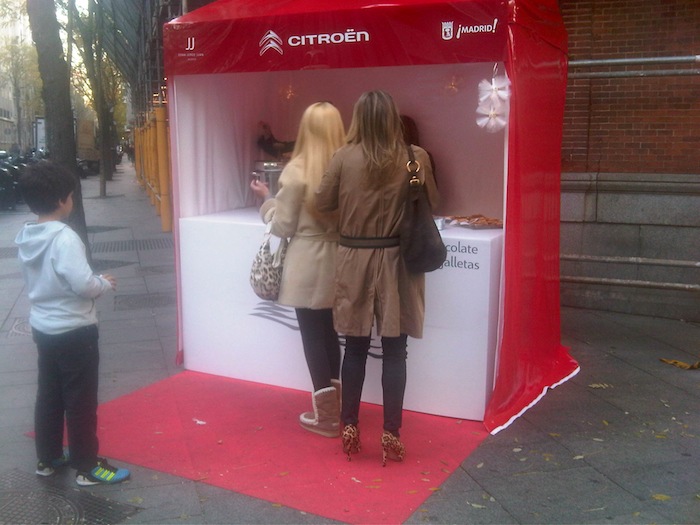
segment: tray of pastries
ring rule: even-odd
[[[481,214],[472,214],[474,215],[462,216],[457,215],[444,217],[446,222],[451,225],[457,225],[468,228],[475,229],[498,229],[503,227],[503,221],[499,219],[487,217]]]

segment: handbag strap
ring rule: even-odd
[[[411,145],[407,144],[407,148],[409,160],[406,164],[406,168],[408,173],[410,186],[418,186],[423,185],[418,176],[418,172],[420,171],[421,167],[420,163],[416,160]]]

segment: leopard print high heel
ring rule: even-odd
[[[360,432],[356,425],[346,425],[343,430],[342,435],[342,439],[343,451],[347,456],[348,461],[351,461],[351,454],[360,452],[361,448],[360,437]]]
[[[405,454],[405,446],[398,438],[388,431],[384,431],[381,438],[381,442],[383,453],[383,466],[386,466],[387,460],[388,459],[395,461],[403,461]]]

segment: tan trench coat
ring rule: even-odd
[[[375,320],[378,336],[398,337],[403,332],[414,338],[421,338],[423,330],[425,285],[424,274],[412,274],[407,271],[400,255],[400,248],[362,249],[338,246],[335,287],[334,318],[335,328],[339,333],[356,336],[369,336]],[[336,152],[317,192],[317,206],[324,211],[339,209],[339,232],[344,237],[392,237],[398,235],[408,189],[408,174],[405,166],[409,153],[382,189],[368,189],[364,183],[364,157],[360,146],[351,144],[343,147]],[[437,206],[438,195],[428,154],[420,147],[412,146],[416,159],[420,163],[426,190],[433,209]]]
[[[337,240],[337,219],[335,214],[310,213],[305,203],[306,183],[302,179],[302,174],[299,163],[292,160],[284,169],[279,180],[279,190],[275,198],[265,201],[260,211],[264,222],[272,222],[272,233],[277,236],[291,238],[284,263],[282,280],[278,304],[302,308],[318,309],[331,308],[333,304],[334,294],[333,282],[334,278]]]

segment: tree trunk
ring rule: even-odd
[[[104,20],[102,10],[102,5],[94,0],[89,0],[88,5],[88,15],[87,20],[83,20],[78,16],[74,14],[74,21],[82,40],[81,53],[92,92],[93,106],[97,116],[99,145],[101,154],[100,171],[100,197],[106,196],[106,181],[112,180],[114,166],[111,154],[111,140],[110,130],[112,118],[105,95],[102,39],[104,38]]]
[[[21,153],[24,149],[22,133],[22,127],[23,115],[21,101],[21,91],[19,77],[13,77],[12,82],[13,102],[15,110],[17,126],[15,130],[16,132],[15,141]]]
[[[33,39],[37,50],[39,70],[43,84],[42,93],[45,109],[47,146],[52,160],[62,165],[73,174],[77,182],[74,194],[74,209],[67,222],[78,234],[85,244],[89,262],[91,258],[82,197],[81,184],[76,159],[76,146],[73,115],[70,97],[70,76],[69,68],[64,56],[62,43],[60,37],[60,28],[56,15],[54,0],[27,0],[27,10]]]

